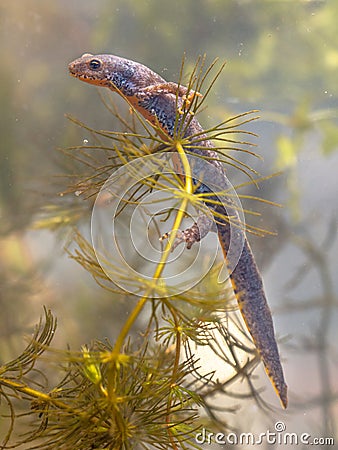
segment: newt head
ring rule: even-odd
[[[86,53],[79,58],[71,62],[68,66],[70,74],[75,77],[87,83],[99,86],[107,87],[114,91],[119,91],[126,96],[132,96],[145,86],[159,83],[164,81],[161,77],[142,64],[117,56],[109,54],[94,55]]]
[[[111,87],[113,79],[116,78],[117,74],[122,78],[122,77],[126,80],[132,76],[134,72],[125,62],[123,65],[123,59],[112,55],[94,55],[86,53],[79,58],[71,62],[68,67],[71,75],[85,82],[96,85],[108,87]]]

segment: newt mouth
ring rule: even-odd
[[[84,81],[88,83],[96,81],[94,79],[86,74],[80,73],[76,70],[72,64],[71,63],[68,67],[69,71],[69,74],[74,77]]]
[[[78,76],[77,72],[76,72],[73,64],[71,62],[68,66],[68,69],[71,76],[78,77]]]
[[[85,74],[78,70],[79,68],[74,62],[70,62],[68,66],[69,74],[74,77],[77,78],[81,79],[86,81],[88,77],[89,76]]]
[[[87,74],[77,71],[75,67],[71,64],[68,65],[69,73],[71,76],[87,83],[99,86],[108,86],[109,88],[109,82],[108,84],[105,80],[101,80]]]

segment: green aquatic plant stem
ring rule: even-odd
[[[152,278],[152,282],[127,319],[120,332],[110,356],[112,365],[111,363],[107,373],[107,389],[108,397],[115,406],[112,411],[115,417],[115,421],[122,436],[128,433],[127,426],[116,403],[116,391],[118,372],[122,354],[121,355],[123,344],[131,328],[151,295],[153,291],[157,287],[169,256],[172,245],[176,238],[177,230],[179,229],[189,203],[189,198],[193,193],[193,185],[191,175],[191,170],[188,159],[181,142],[177,141],[175,145],[177,151],[184,171],[184,191],[186,195],[182,196],[181,204],[176,215],[172,233],[170,234],[163,253]],[[172,374],[172,386],[174,385],[179,362],[180,348],[181,342],[177,317],[171,310],[175,322],[176,334],[176,356]],[[171,394],[168,399],[166,420],[168,427],[170,431],[170,410],[172,401]],[[172,448],[177,449],[172,433],[169,432],[169,438],[172,444]]]
[[[173,432],[170,427],[171,422],[170,421],[171,414],[170,414],[172,407],[173,399],[172,390],[175,386],[177,378],[177,373],[179,365],[180,357],[180,351],[182,343],[181,340],[181,328],[179,325],[177,316],[174,310],[170,309],[175,325],[175,335],[176,339],[175,346],[175,359],[171,379],[171,390],[168,396],[167,405],[166,422],[168,429],[169,438],[173,449],[178,450],[178,448],[174,440]]]
[[[170,253],[172,244],[175,240],[178,228],[179,229],[187,208],[189,200],[189,196],[193,194],[193,187],[191,175],[191,170],[188,159],[182,145],[178,140],[175,144],[176,149],[179,155],[185,174],[185,183],[184,190],[186,194],[182,199],[180,207],[176,215],[173,227],[173,230],[168,239],[164,251],[155,271],[152,280],[152,284],[146,291],[142,298],[138,302],[136,306],[129,316],[122,329],[117,339],[112,352],[112,359],[117,360],[124,342],[132,326],[142,310],[153,290],[157,285],[160,279]]]
[[[0,385],[5,386],[13,390],[13,391],[20,392],[47,404],[52,404],[58,408],[62,410],[66,410],[68,412],[80,417],[87,418],[87,415],[79,410],[70,407],[65,403],[50,395],[35,389],[33,389],[22,383],[20,383],[14,380],[0,377]]]

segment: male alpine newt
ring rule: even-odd
[[[85,54],[69,64],[69,70],[71,75],[85,82],[98,86],[106,87],[120,94],[140,113],[156,127],[160,126],[164,134],[173,137],[177,126],[177,111],[184,106],[190,95],[187,88],[172,82],[168,82],[155,72],[140,63],[109,54],[94,55]],[[265,295],[262,279],[256,264],[244,230],[238,227],[235,233],[242,248],[237,265],[229,270],[233,288],[242,315],[263,362],[266,371],[279,397],[283,407],[287,408],[287,389],[275,336],[272,316]],[[212,143],[206,137],[203,141],[203,130],[195,117],[190,117],[184,130],[184,137],[198,135],[198,143],[194,149],[192,137],[189,147],[189,153],[199,157],[206,156],[213,170],[209,175],[204,173],[203,179],[212,179],[225,190],[229,188],[230,184]],[[219,240],[226,261],[231,238],[230,221],[220,217],[237,217],[237,212],[231,205],[226,208],[222,205],[214,201],[207,202],[207,196],[205,202],[217,217],[216,224]],[[191,228],[181,234],[189,247],[202,237],[198,231],[198,224],[194,224]],[[202,183],[196,187],[196,192],[212,192]],[[199,171],[198,162],[192,170],[198,179]]]

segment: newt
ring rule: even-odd
[[[195,92],[190,93],[187,88],[166,80],[145,65],[118,56],[107,54],[95,55],[85,54],[69,64],[69,71],[72,76],[87,83],[107,88],[122,95],[132,106],[156,127],[160,126],[164,134],[173,137],[178,127],[177,113],[193,95],[201,95]],[[235,234],[236,245],[242,247],[239,259],[235,267],[229,267],[230,278],[241,314],[260,356],[267,374],[284,408],[287,408],[287,389],[275,335],[272,316],[266,297],[262,279],[244,230],[237,226]],[[196,117],[189,117],[184,128],[184,137],[198,136],[198,143],[194,148],[192,139],[189,146],[189,153],[200,157],[207,156],[211,170],[203,175],[204,179],[213,180],[214,184],[226,190],[231,186],[212,142],[203,134],[203,130]],[[217,218],[214,223],[225,259],[227,263],[231,236],[231,229],[228,218],[239,216],[230,199],[226,208],[220,203],[215,202],[213,197],[205,197],[205,203]],[[210,221],[201,219],[199,223],[180,233],[179,243],[185,241],[188,248],[203,237],[211,227]],[[198,178],[205,166],[195,162],[192,172]],[[200,183],[194,192],[213,192],[208,185]],[[200,158],[195,158],[203,162]]]

